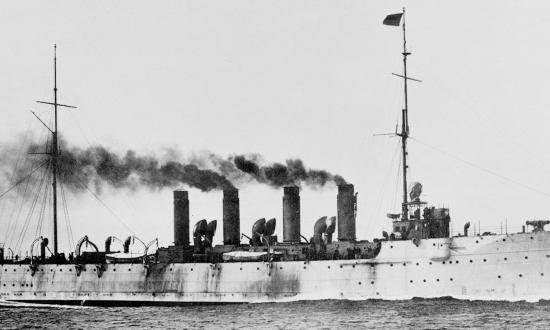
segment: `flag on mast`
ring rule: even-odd
[[[401,18],[403,14],[404,13],[397,13],[399,14],[395,14],[387,15],[383,22],[384,25],[399,26],[400,24]]]

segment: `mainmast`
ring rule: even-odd
[[[403,8],[403,53],[402,51],[403,59],[403,68],[404,90],[404,108],[402,111],[402,129],[400,135],[402,144],[403,174],[403,191],[402,214],[402,219],[407,221],[408,217],[408,200],[407,177],[407,167],[408,169],[407,160],[407,139],[409,135],[408,114],[408,100],[407,85],[408,81],[407,72],[407,56],[411,54],[410,52],[407,52],[406,45],[406,35],[405,12],[405,8]]]
[[[394,26],[399,26],[402,19],[403,37],[403,49],[402,53],[403,57],[403,75],[397,74],[392,74],[404,79],[404,107],[402,110],[402,125],[400,133],[395,133],[396,135],[401,137],[402,157],[403,191],[402,214],[401,213],[402,220],[408,220],[408,205],[409,207],[408,198],[407,175],[408,164],[407,166],[407,158],[408,154],[407,149],[407,140],[409,136],[408,113],[408,80],[421,81],[419,80],[408,77],[407,70],[407,56],[411,55],[411,53],[407,51],[406,42],[405,8],[404,7],[402,13],[387,15],[382,24]]]
[[[53,254],[55,258],[58,254],[58,242],[57,219],[57,187],[58,165],[59,152],[58,139],[58,107],[77,108],[74,106],[66,105],[58,103],[57,90],[57,59],[56,52],[57,46],[54,44],[54,89],[53,87],[54,95],[54,102],[36,101],[39,103],[54,105],[54,126],[52,131],[44,122],[37,117],[48,129],[52,134],[52,150],[48,153],[51,157],[52,171],[53,207],[53,233],[54,249]]]

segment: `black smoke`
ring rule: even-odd
[[[347,182],[340,176],[332,174],[326,171],[306,168],[300,159],[290,159],[283,163],[265,163],[258,154],[238,155],[224,157],[211,153],[194,154],[186,159],[182,159],[176,152],[169,152],[163,157],[148,155],[140,155],[130,150],[124,153],[117,153],[102,146],[92,146],[88,148],[70,147],[63,140],[58,162],[58,179],[64,186],[73,191],[83,191],[90,188],[100,193],[104,186],[134,190],[142,188],[157,189],[186,186],[204,191],[221,190],[256,182],[274,187],[281,187],[287,185],[306,185],[312,188],[322,188],[328,184],[337,185]],[[34,168],[50,158],[46,155],[32,157],[30,168]],[[34,143],[27,149],[27,153],[40,152],[48,149]],[[17,179],[21,179],[28,170],[18,172]]]
[[[336,185],[345,184],[346,180],[342,176],[333,174],[324,170],[308,169],[307,170],[301,159],[288,159],[285,164],[276,163],[265,165],[261,165],[260,161],[261,157],[257,155],[238,155],[233,157],[233,161],[235,165],[239,170],[249,174],[258,182],[267,184],[276,187],[281,187],[287,185],[296,185],[300,186],[303,184],[313,188],[320,188],[330,183]]]

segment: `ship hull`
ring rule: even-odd
[[[7,301],[96,305],[112,305],[252,303],[328,299],[347,299],[351,300],[378,299],[398,300],[419,297],[424,298],[451,297],[459,299],[526,301],[550,300],[550,232],[433,239],[415,241],[383,241],[380,253],[373,259],[299,261],[263,262],[185,263],[152,264],[148,266],[141,264],[85,264],[80,268],[73,264],[42,264],[33,269],[30,265],[3,264],[0,270],[0,299]]]

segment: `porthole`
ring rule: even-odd
[[[17,269],[13,269],[14,273],[16,270]]]
[[[328,269],[330,269],[330,266],[327,266]],[[281,268],[282,270],[282,267]]]
[[[306,269],[305,265],[303,268],[304,269]],[[259,268],[258,269],[259,271]]]
[[[544,276],[544,273],[540,273],[541,276]]]
[[[62,269],[58,270],[61,272],[62,272]]]
[[[501,277],[501,275],[496,276],[500,279]]]
[[[449,261],[449,264],[452,264],[452,261]]]
[[[506,256],[504,259],[506,262],[508,260]]]
[[[522,274],[519,274],[519,277],[522,277]]]
[[[242,268],[239,269],[242,271]]]
[[[170,271],[173,271],[172,267],[171,269],[170,267]]]
[[[435,242],[434,244],[433,242],[433,246],[436,246]]]
[[[503,242],[507,241],[505,240],[507,239],[503,239]]]
[[[355,268],[355,265],[352,265],[352,268]],[[305,267],[304,268],[305,270]]]
[[[53,269],[50,269],[50,272],[53,272]]]
[[[29,272],[29,269],[27,269],[27,272]]]
[[[258,268],[257,266],[257,270],[260,270],[259,266]],[[305,268],[305,267],[304,266],[304,268]]]
[[[113,271],[116,271],[116,269],[113,269]]]
[[[361,282],[358,282],[359,285],[361,285]]]
[[[403,263],[403,266],[406,266],[406,263]]]
[[[482,260],[485,262],[488,260],[484,259]]]
[[[531,236],[530,238],[531,240],[535,238]]]
[[[69,271],[72,272],[72,268],[69,268]]]
[[[430,260],[429,265],[432,265],[432,262]]]
[[[340,265],[340,268],[343,268],[343,265]]]
[[[453,281],[453,278],[450,278],[450,281]]]
[[[410,283],[413,283],[413,280],[410,280]]]
[[[445,264],[445,261],[443,261],[442,264]]]
[[[437,282],[439,282],[439,279],[436,279]]]
[[[417,261],[416,265],[419,266],[419,263]]]
[[[393,267],[393,264],[390,264],[391,267]]]
[[[12,286],[15,287],[15,284],[13,282]]]
[[[423,282],[426,282],[425,278],[424,280],[423,278]]]
[[[476,244],[480,242],[476,240]]]
[[[454,262],[458,264],[460,262],[457,260]]]
[[[469,262],[472,263],[473,263],[473,260],[470,259]]]
[[[526,259],[528,259],[528,256],[523,257]]]
[[[284,269],[282,268],[284,267],[280,267],[280,270]],[[330,266],[329,267],[330,269]]]
[[[190,268],[190,271],[193,271],[193,268]],[[242,271],[242,268],[241,269]]]
[[[393,248],[393,245],[391,245],[390,248]]]
[[[371,284],[374,284],[374,281],[371,281]]]

